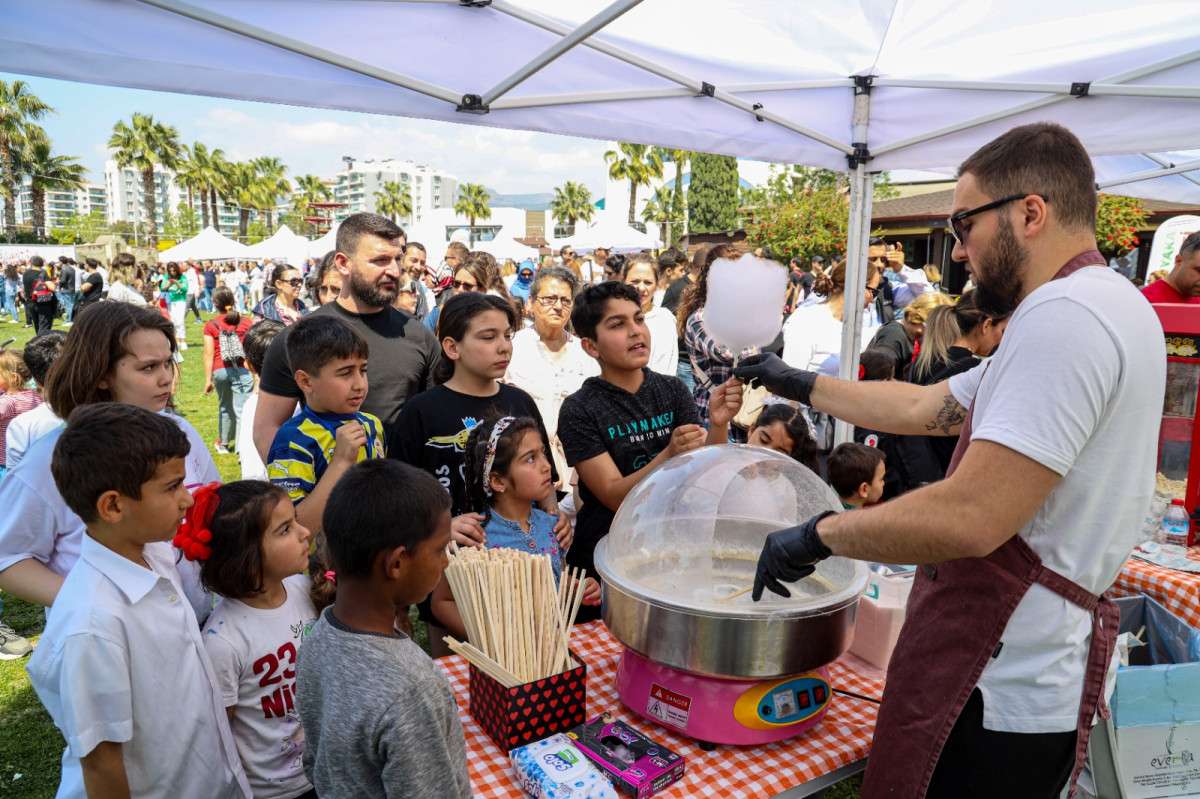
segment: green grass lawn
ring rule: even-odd
[[[25,671],[25,660],[0,662],[0,797],[47,799],[53,796],[58,784],[63,740],[34,693]],[[188,351],[184,355],[181,377],[175,399],[177,410],[193,424],[211,449],[217,434],[217,406],[215,396],[202,394],[204,384],[202,326],[189,317],[187,328]],[[36,643],[44,624],[42,609],[0,592],[4,602],[4,621]],[[32,328],[0,321],[0,343],[16,337],[13,347],[20,347],[32,337]],[[220,455],[212,453],[223,481],[236,480],[240,476],[237,455]],[[861,780],[856,777],[829,789],[824,799],[857,799]],[[414,622],[417,641],[427,648],[424,625]]]

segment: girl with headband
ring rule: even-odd
[[[533,418],[505,416],[495,420],[484,421],[471,431],[466,444],[464,471],[468,501],[473,509],[481,513],[487,548],[512,548],[536,555],[549,555],[556,580],[560,579],[564,554],[554,533],[555,518],[536,506],[554,492],[551,465],[539,426]],[[433,594],[432,609],[435,620],[457,637],[463,636],[465,631],[447,583],[443,580]],[[585,580],[584,604],[595,606],[601,604],[600,586],[593,578]]]
[[[296,690],[296,666],[301,641],[318,616],[304,572],[308,565],[312,534],[297,521],[294,505],[283,490],[265,481],[244,480],[221,485],[214,483],[199,488],[173,542],[188,560],[199,562],[201,584],[220,598],[203,628],[203,640],[212,664],[242,764],[256,799],[287,799],[316,797],[303,768],[304,739]]]

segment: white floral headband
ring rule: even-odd
[[[516,419],[512,416],[506,416],[499,419],[495,424],[489,438],[482,476],[483,488],[486,496],[491,497],[494,493],[490,485],[490,477],[494,464],[499,438],[504,432]]]

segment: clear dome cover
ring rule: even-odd
[[[752,586],[758,557],[768,533],[799,524],[822,512],[842,508],[836,493],[809,469],[786,455],[763,448],[740,445],[708,446],[668,461],[636,486],[626,497],[597,553],[597,566],[604,579],[652,602],[716,614],[738,616],[809,615],[844,605],[862,593],[868,577],[866,564],[835,556],[818,564],[815,574],[787,586],[793,595],[789,600],[766,591],[761,602],[754,603],[749,593],[737,593]]]

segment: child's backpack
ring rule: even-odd
[[[228,366],[240,366],[244,363],[245,355],[240,339],[235,328],[220,329],[218,342],[220,357]]]

